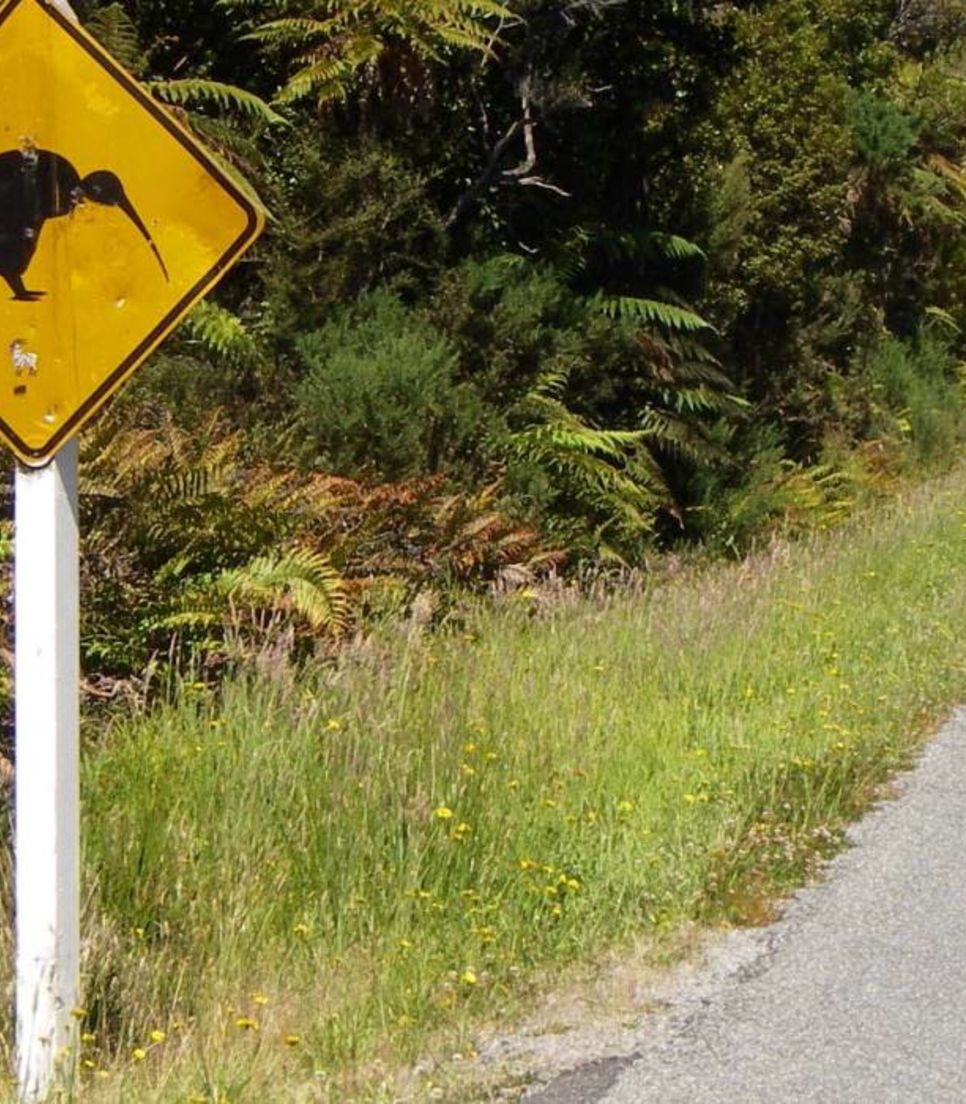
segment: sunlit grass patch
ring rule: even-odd
[[[378,1099],[391,1069],[424,1053],[439,1037],[469,1054],[473,1024],[513,1012],[535,977],[641,932],[673,931],[685,922],[766,921],[774,894],[807,878],[892,770],[906,762],[922,734],[966,689],[966,516],[959,506],[966,478],[962,473],[836,535],[668,581],[648,592],[533,610],[526,600],[476,611],[458,632],[369,643],[337,665],[269,679],[236,679],[214,693],[193,691],[90,740],[85,762],[86,980],[81,1076],[90,1099],[231,1101]]]

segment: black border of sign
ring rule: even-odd
[[[22,3],[35,3],[163,127],[231,196],[247,216],[247,226],[218,261],[175,305],[121,363],[57,430],[42,448],[31,448],[11,429],[0,414],[0,430],[21,460],[30,467],[42,467],[51,461],[58,449],[84,425],[106,402],[125,380],[160,343],[195,303],[218,281],[225,271],[257,238],[264,226],[264,218],[256,206],[206,153],[200,143],[192,136],[140,87],[134,77],[129,74],[84,31],[43,0],[0,0],[0,27]]]

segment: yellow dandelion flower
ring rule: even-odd
[[[616,807],[619,814],[626,815],[634,811],[635,807],[634,802],[627,800],[621,800]]]
[[[70,1016],[76,1020],[82,1020],[87,1014],[87,1010],[83,1007],[76,1006],[71,1009]]]
[[[235,1024],[239,1029],[247,1031],[253,1031],[258,1029],[257,1021],[249,1017],[239,1017],[235,1019]]]
[[[96,1041],[96,1034],[89,1032],[83,1032],[80,1037],[83,1044],[88,1045],[94,1044]]]
[[[289,1033],[283,1036],[284,1045],[288,1047],[294,1047],[299,1045],[301,1041],[301,1035],[294,1033]]]
[[[252,996],[253,1001],[256,1005],[263,1006],[270,1004],[270,998],[266,995],[261,993],[257,993]]]
[[[159,1044],[164,1042],[166,1038],[166,1032],[156,1029],[150,1032],[149,1037],[152,1043]]]
[[[467,968],[460,974],[460,980],[462,984],[469,986],[475,986],[478,982],[478,976],[472,968]]]
[[[436,819],[443,820],[447,820],[452,819],[455,815],[453,811],[446,806],[440,806],[435,809],[433,814]]]
[[[89,1059],[83,1059],[82,1065],[87,1069],[91,1069],[91,1070],[96,1068],[96,1064],[93,1060]]]
[[[306,937],[310,934],[310,930],[309,926],[303,923],[296,923],[293,928],[293,934],[300,937]]]
[[[143,1061],[147,1055],[146,1049],[138,1047],[132,1051],[132,1056],[135,1061]]]
[[[338,719],[332,718],[327,721],[325,725],[325,730],[329,732],[339,732],[342,728],[342,724]]]

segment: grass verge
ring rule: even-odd
[[[635,934],[676,930],[681,924],[763,921],[777,892],[801,882],[940,715],[966,694],[966,472],[961,471],[835,534],[667,581],[646,593],[546,603],[525,594],[470,613],[460,631],[367,642],[334,668],[228,682],[217,694],[189,685],[176,701],[88,739],[83,784],[87,891],[82,1098],[91,1100],[210,1102],[393,1099],[390,1072],[444,1040],[449,1049],[470,1047],[474,1025],[513,1013],[533,982]]]

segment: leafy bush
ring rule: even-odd
[[[861,159],[873,169],[886,170],[906,162],[917,141],[918,129],[914,119],[908,113],[892,102],[866,91],[855,95],[849,101],[848,116],[856,151]]]
[[[759,423],[740,436],[725,428],[729,452],[744,454],[739,462],[699,473],[699,502],[688,514],[688,528],[711,552],[743,555],[758,542],[776,535],[786,536],[833,527],[846,519],[852,511],[855,490],[851,475],[832,463],[806,465],[789,460],[777,429]]]
[[[865,354],[861,375],[869,391],[872,427],[881,434],[896,436],[907,442],[916,460],[923,464],[931,464],[951,456],[957,443],[962,441],[966,403],[960,364],[946,339],[934,328],[928,326],[913,342],[904,342],[889,334],[883,335]]]
[[[300,420],[316,444],[318,463],[343,476],[370,470],[393,479],[436,471],[467,448],[470,440],[481,432],[481,407],[473,389],[456,383],[457,353],[453,343],[420,315],[386,291],[366,295],[353,307],[339,311],[330,323],[298,343],[308,373],[298,392]]]

